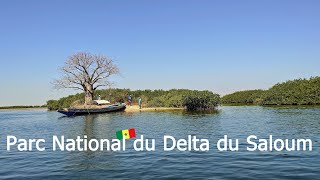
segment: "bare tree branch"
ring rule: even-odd
[[[64,88],[69,88],[81,90],[85,92],[86,98],[86,102],[92,100],[94,92],[97,88],[102,87],[109,87],[112,83],[108,79],[111,75],[119,74],[119,68],[114,64],[113,59],[106,56],[100,55],[93,55],[89,53],[81,52],[73,55],[68,58],[64,66],[59,70],[62,72],[62,76],[58,80],[54,81],[55,88],[59,89]]]

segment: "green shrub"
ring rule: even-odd
[[[212,110],[217,106],[220,104],[220,96],[211,92],[207,91],[193,91],[184,98],[184,100],[183,104],[188,111],[207,110]]]
[[[48,100],[47,102],[47,106],[48,110],[55,110],[59,109],[58,101],[56,100]]]
[[[164,97],[160,96],[161,97],[156,97],[149,101],[147,104],[148,107],[164,107],[165,105],[165,101]]]

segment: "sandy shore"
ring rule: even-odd
[[[147,112],[162,111],[180,110],[183,110],[183,108],[177,108],[163,107],[145,108],[139,109],[139,106],[137,105],[133,105],[131,106],[127,106],[125,110],[125,112],[130,112],[128,113],[135,112]]]

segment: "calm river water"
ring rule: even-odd
[[[307,107],[289,108],[284,107],[278,108],[271,107],[241,106],[237,107],[225,106],[220,109],[218,113],[212,114],[188,114],[181,112],[119,113],[94,115],[95,116],[63,117],[55,112],[48,112],[44,110],[0,110],[0,137],[1,141],[0,148],[0,178],[33,178],[68,179],[73,178],[80,179],[114,178],[127,179],[175,178],[250,179],[319,179],[320,175],[320,108]],[[137,153],[132,147],[133,139],[127,140],[127,150],[118,152],[106,151],[66,152],[52,151],[52,136],[56,135],[74,139],[78,136],[88,135],[88,139],[114,139],[116,131],[134,127],[138,136],[143,135],[147,138],[156,140],[156,150],[152,152],[143,151]],[[310,138],[313,142],[313,151],[277,152],[261,152],[257,151],[251,152],[246,150],[247,144],[246,137],[253,134],[260,138],[267,138],[272,134],[275,138],[288,139]],[[178,139],[182,138],[187,139],[188,135],[195,135],[199,138],[207,138],[210,142],[210,151],[204,152],[187,151],[183,152],[176,150],[165,152],[163,148],[163,135],[170,135]],[[16,148],[7,153],[6,146],[6,135],[13,135],[18,138],[29,139],[40,138],[45,139],[46,151],[40,152],[35,150],[28,152],[18,152]],[[216,142],[225,135],[234,139],[239,139],[239,152],[219,152],[216,147]]]

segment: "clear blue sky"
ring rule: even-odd
[[[0,106],[7,105],[26,105],[44,104],[46,100],[58,98],[76,92],[53,90],[50,82],[59,75],[57,69],[62,66],[67,56],[79,51],[85,51],[104,54],[115,58],[123,75],[115,78],[117,88],[145,89],[168,89],[173,88],[208,89],[223,95],[238,90],[268,88],[278,82],[301,77],[318,76],[320,69],[320,1],[315,0],[301,1],[288,0],[260,1],[255,0],[233,1],[225,0],[221,1],[209,0],[178,1],[172,0],[146,1],[133,0],[123,1],[116,0],[110,1],[22,1],[10,0],[1,2],[0,9],[0,79],[1,83],[0,96]]]

